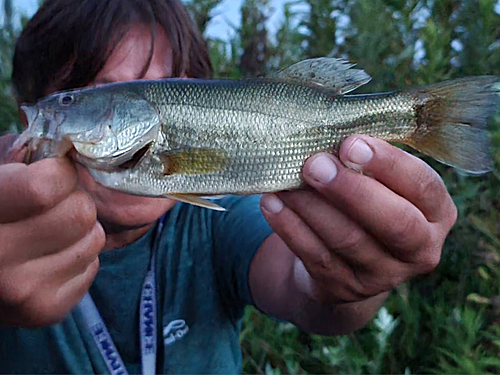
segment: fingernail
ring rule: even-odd
[[[327,183],[331,181],[336,177],[337,173],[337,168],[334,162],[327,156],[324,155],[320,155],[313,159],[309,167],[309,174],[312,178],[318,182],[323,184]]]
[[[359,169],[362,166],[366,165],[373,157],[373,152],[369,145],[363,140],[358,138],[351,146],[347,154],[347,158],[351,167],[355,169]]]
[[[284,206],[282,201],[275,195],[271,194],[267,194],[262,196],[261,201],[261,205],[264,210],[272,214],[278,214],[282,210]]]

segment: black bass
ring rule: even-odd
[[[171,198],[215,209],[221,209],[215,204],[199,197],[212,195],[265,193],[300,188],[303,184],[301,171],[306,159],[319,152],[336,152],[341,142],[352,134],[365,134],[388,141],[404,143],[444,163],[473,174],[484,173],[492,169],[486,125],[499,100],[498,78],[491,76],[470,77],[436,84],[424,88],[372,95],[344,95],[371,80],[367,74],[342,60],[330,58],[319,58],[300,62],[268,79],[230,80],[210,80],[176,79],[126,82],[56,93],[31,106],[23,106],[29,126],[19,139],[17,147],[28,144],[33,160],[65,154],[72,147],[76,148],[78,162],[86,166],[94,178],[105,187],[136,195]]]

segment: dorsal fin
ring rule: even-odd
[[[305,85],[316,85],[333,91],[340,95],[344,95],[369,82],[371,78],[367,73],[362,70],[356,69],[350,69],[356,65],[352,64],[345,60],[341,59],[322,57],[323,58],[306,59],[276,73],[275,78]]]

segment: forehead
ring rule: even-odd
[[[172,48],[164,30],[158,24],[155,28],[154,44],[152,45],[151,27],[143,24],[134,24],[126,34],[110,56],[102,70],[97,74],[94,84],[127,81],[139,79],[155,79],[172,77],[173,63]],[[149,60],[151,49],[153,47],[153,55],[145,75],[141,76]]]

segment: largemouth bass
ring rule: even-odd
[[[29,126],[19,139],[17,147],[28,144],[33,160],[65,154],[71,147],[76,149],[78,162],[86,166],[93,177],[105,187],[136,195],[171,198],[219,210],[217,205],[199,197],[213,195],[262,193],[302,188],[301,171],[306,159],[319,152],[337,152],[341,141],[353,134],[365,134],[388,141],[404,143],[444,163],[473,174],[484,173],[492,169],[486,125],[499,100],[496,76],[471,77],[435,84],[425,88],[370,95],[345,95],[370,80],[369,75],[345,61],[331,58],[304,60],[266,79],[232,80],[209,80],[177,79],[126,82],[56,93],[31,106],[23,106]]]

